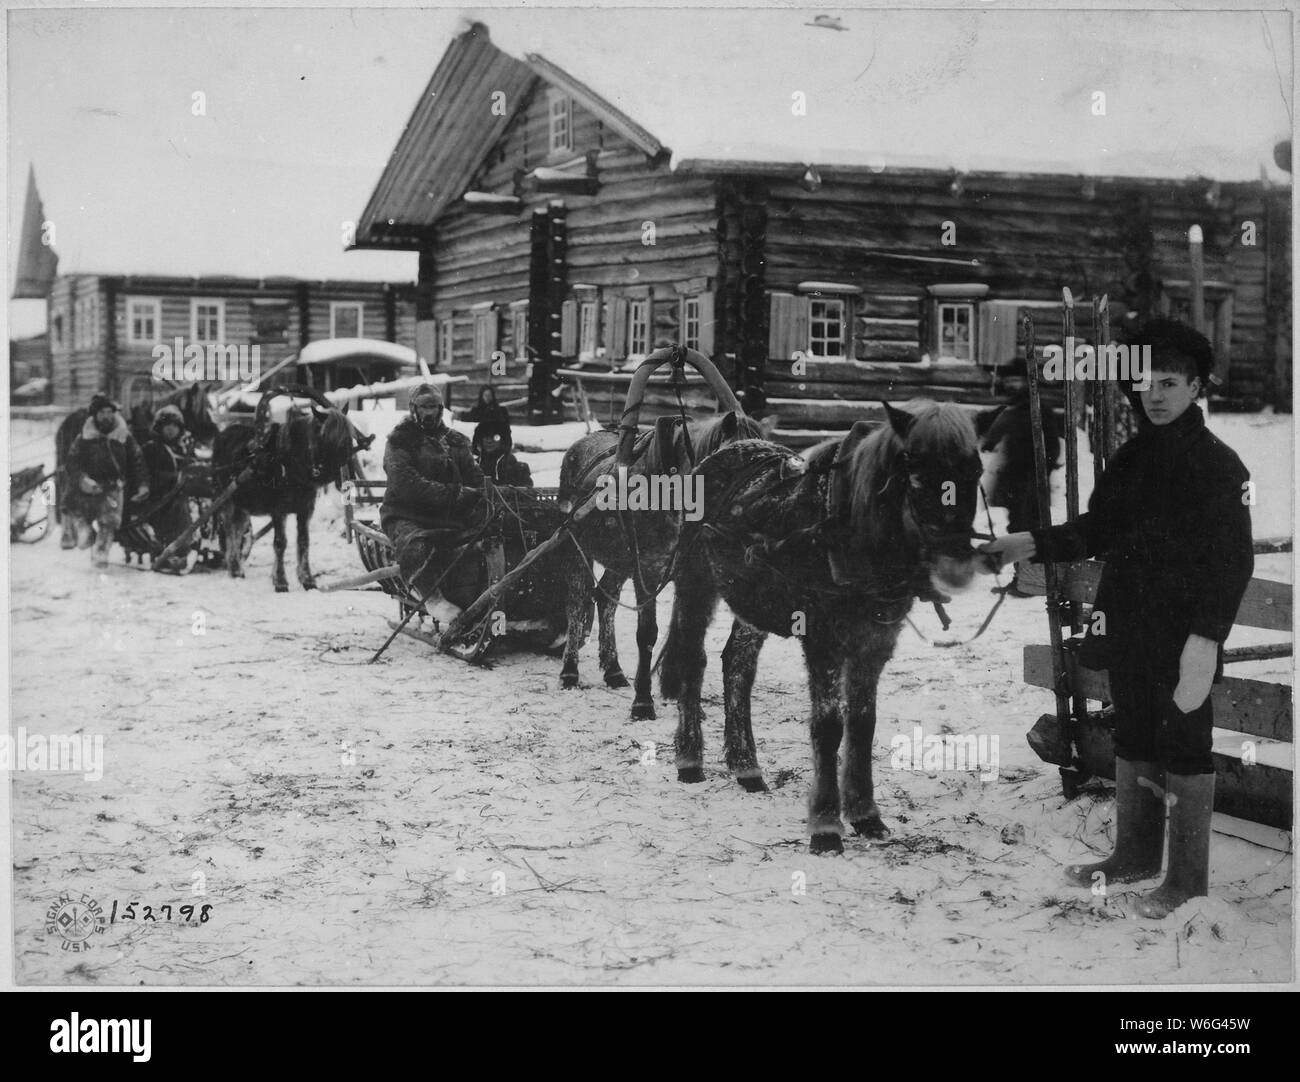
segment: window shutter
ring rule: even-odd
[[[561,317],[560,355],[566,357],[575,357],[577,353],[577,320],[578,310],[576,300],[567,300],[562,303]]]
[[[439,360],[437,353],[437,324],[434,319],[417,321],[416,326],[416,348],[417,356],[423,360],[431,370],[435,368]]]
[[[626,357],[628,352],[628,343],[630,302],[627,298],[615,297],[612,303],[612,320],[613,328],[611,336],[614,345],[610,356],[621,359]]]
[[[604,344],[608,359],[620,359],[626,357],[628,341],[628,320],[630,304],[627,298],[613,297],[606,303],[604,315]]]
[[[484,314],[485,328],[484,340],[485,344],[485,362],[491,362],[493,353],[498,349],[499,333],[499,311],[494,307]]]
[[[715,342],[714,327],[715,296],[713,292],[705,292],[699,296],[699,317],[700,321],[699,342],[699,351],[706,356],[712,357]]]
[[[792,360],[795,350],[807,348],[807,308],[803,298],[788,293],[772,292],[770,299],[769,360]],[[803,333],[799,335],[799,326],[802,321]]]

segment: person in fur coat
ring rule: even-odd
[[[484,522],[488,508],[482,497],[483,475],[475,461],[467,437],[445,425],[443,399],[434,387],[424,384],[412,391],[409,416],[391,430],[383,457],[387,486],[380,514],[381,527],[392,541],[402,575],[424,598],[432,597],[441,574],[448,567],[456,549],[467,542]]]
[[[115,402],[99,393],[91,401],[82,431],[72,445],[67,462],[68,491],[64,510],[71,520],[78,548],[92,547],[92,565],[98,568],[107,567],[109,550],[122,519],[127,496],[133,502],[144,501],[149,495],[146,468],[141,450],[131,434]]]

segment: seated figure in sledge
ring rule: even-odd
[[[470,440],[447,426],[442,395],[433,387],[425,383],[412,391],[408,416],[393,429],[388,438],[383,462],[388,484],[380,513],[380,526],[393,543],[399,567],[404,578],[427,603],[435,599],[438,584],[461,548],[474,540],[489,519],[490,509],[482,496],[483,475],[472,454]]]

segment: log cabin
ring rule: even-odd
[[[182,277],[139,275],[68,274],[57,277],[49,290],[47,320],[54,405],[73,408],[83,406],[94,392],[105,391],[127,405],[145,392],[151,380],[155,346],[175,342],[258,347],[262,372],[310,342],[328,338],[372,337],[413,347],[415,340],[414,284],[367,281],[309,281],[292,278]]]
[[[357,225],[356,248],[418,251],[416,348],[439,370],[470,376],[470,393],[490,382],[534,423],[553,422],[575,408],[616,421],[630,366],[659,344],[676,341],[713,356],[752,413],[777,416],[777,438],[803,446],[872,414],[879,399],[938,398],[982,406],[1005,400],[1009,374],[1023,354],[1018,315],[1033,312],[1039,345],[1061,339],[1063,286],[1080,299],[1078,334],[1091,335],[1090,297],[1108,295],[1113,318],[1191,313],[1188,228],[1202,226],[1205,329],[1217,349],[1220,404],[1244,409],[1290,402],[1290,188],[1266,181],[968,170],[789,155],[682,156],[632,114],[633,103],[671,94],[682,112],[717,108],[685,82],[665,86],[648,60],[639,74],[606,59],[611,85],[591,85],[539,53],[498,47],[480,22],[452,40],[421,96]],[[678,409],[675,394],[662,383],[647,402],[646,416]],[[700,386],[687,385],[686,406],[709,408]]]

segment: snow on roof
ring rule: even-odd
[[[331,363],[353,356],[360,356],[390,361],[414,368],[418,367],[416,352],[412,348],[383,340],[360,338],[337,338],[315,341],[302,348],[296,362],[299,366]]]
[[[1223,180],[1289,179],[1273,165],[1272,147],[1292,126],[1281,86],[1290,87],[1290,37],[1285,18],[1247,12],[993,11],[852,11],[840,16],[845,32],[812,27],[810,11],[680,9],[669,11],[587,9],[579,15],[545,11],[495,10],[482,13],[494,44],[519,60],[537,54],[585,85],[672,150],[674,164],[696,159],[1161,177],[1209,176]]]

